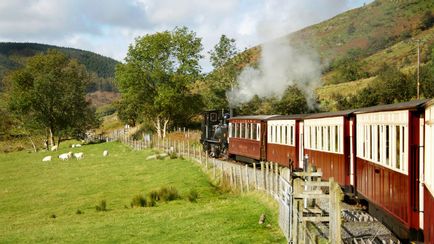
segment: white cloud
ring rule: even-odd
[[[74,47],[94,51],[121,60],[125,57],[128,46],[138,36],[165,30],[171,30],[177,26],[186,26],[197,33],[197,37],[203,37],[204,54],[216,44],[221,34],[225,34],[236,39],[238,48],[243,49],[320,21],[352,7],[360,5],[360,2],[349,0],[265,0],[258,1],[244,0],[222,0],[218,1],[202,0],[109,0],[102,1],[89,0],[1,0],[0,5],[0,41],[19,41],[37,42]],[[202,63],[206,71],[210,69],[209,63],[205,59]]]

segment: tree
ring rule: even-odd
[[[120,117],[124,122],[134,124],[138,121],[152,122],[159,137],[164,137],[169,125],[185,124],[202,109],[201,95],[191,93],[190,86],[201,77],[201,70],[199,64],[202,48],[201,39],[193,32],[184,27],[168,31],[160,32],[137,38],[134,44],[130,45],[124,64],[118,65],[116,69],[116,81],[122,96],[119,108]]]
[[[240,71],[240,67],[236,64],[239,64],[244,54],[238,54],[235,42],[235,39],[231,39],[224,35],[219,38],[219,42],[215,45],[213,50],[207,51],[210,55],[210,62],[215,69],[207,75],[204,79],[195,83],[196,88],[203,96],[205,105],[209,109],[219,109],[228,107],[228,103],[226,95],[226,91],[230,89],[235,82],[237,76]]]
[[[94,110],[90,108],[90,104],[85,99],[85,92],[88,79],[88,75],[84,66],[79,64],[76,60],[70,60],[63,54],[58,51],[50,50],[45,54],[40,54],[33,57],[29,60],[26,66],[12,73],[9,79],[5,79],[10,81],[8,106],[10,111],[20,119],[22,126],[29,131],[36,130],[46,130],[50,141],[51,145],[55,145],[54,137],[57,136],[57,144],[59,144],[62,137],[69,136],[79,137],[87,130],[98,125]]]
[[[231,39],[227,37],[225,36],[227,35],[222,35],[220,38],[219,43],[214,46],[214,50],[208,52],[210,55],[210,60],[212,65],[215,69],[220,68],[224,65],[237,54],[237,49],[235,43],[235,39]]]
[[[279,114],[301,114],[306,113],[310,110],[309,109],[306,98],[304,94],[297,86],[293,85],[294,86],[289,86],[285,91],[282,97],[275,105],[275,109],[272,113]]]
[[[421,19],[421,21],[420,26],[421,30],[426,30],[430,28],[434,25],[434,16],[431,11],[432,10],[426,10]]]

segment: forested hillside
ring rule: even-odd
[[[93,74],[91,83],[86,90],[90,93],[97,91],[106,91],[110,92],[117,91],[113,84],[113,82],[115,67],[119,62],[113,59],[91,52],[72,48],[60,47],[50,45],[34,43],[15,43],[8,42],[4,43],[0,43],[0,81],[2,80],[5,74],[9,71],[22,67],[30,57],[32,57],[37,54],[46,52],[50,49],[56,49],[66,54],[70,58],[78,59],[79,63],[84,65],[89,73]]]

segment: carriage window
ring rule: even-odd
[[[320,131],[321,139],[321,150],[325,149],[324,148],[324,138],[325,140],[324,136],[325,138],[324,133],[324,128],[325,127],[321,126],[321,133]]]
[[[390,134],[389,130],[389,126],[385,126],[386,132],[386,156],[385,154],[386,158],[386,165],[389,165],[390,156],[389,155],[390,141],[389,134]]]
[[[312,136],[312,130],[310,125],[309,127],[309,147],[312,148],[312,138],[313,134]]]
[[[242,123],[240,125],[240,138],[245,138],[245,125],[246,124]]]
[[[278,138],[277,131],[278,133],[277,126],[274,126],[274,142],[277,143]]]
[[[233,137],[233,135],[232,132],[233,134],[232,127],[233,127],[232,123],[229,123],[229,138]]]
[[[288,126],[285,126],[284,129],[284,144],[288,144]]]
[[[381,140],[380,127],[381,126],[377,125],[377,162],[381,162],[380,155],[381,150],[380,149],[380,144],[381,146],[380,142]]]
[[[252,124],[248,123],[246,125],[246,137],[247,139],[251,139],[251,125]]]
[[[292,125],[290,128],[290,145],[294,145],[294,131],[293,133],[294,128]]]
[[[330,150],[331,146],[331,137],[330,128],[331,130],[330,126],[327,126],[327,150],[330,151],[331,149]]]
[[[318,135],[318,131],[316,126],[314,126],[314,130],[315,132],[314,137],[314,141],[315,145],[314,143],[314,149],[317,149],[317,145],[318,145],[317,141]]]
[[[335,126],[335,152],[339,152],[339,139],[338,135],[339,131],[338,126]]]
[[[274,142],[273,137],[273,126],[270,126],[270,142],[273,143]]]
[[[405,128],[404,126],[400,127],[402,128],[401,138],[402,144],[402,152],[401,154],[402,158],[403,170],[406,170],[405,157]]]
[[[372,159],[373,158],[372,153],[373,149],[372,147],[373,143],[372,145],[373,140],[372,125],[370,125],[369,128],[369,159]]]
[[[252,139],[257,140],[257,124],[253,123],[255,124],[252,124]]]
[[[400,151],[400,127],[398,126],[396,126],[396,146],[395,144],[396,150],[395,149],[396,153],[396,167],[397,169],[401,169]]]
[[[257,124],[257,140],[259,141],[261,138],[261,124]]]

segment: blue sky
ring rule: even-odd
[[[236,39],[237,47],[241,50],[332,17],[344,11],[370,3],[373,0],[219,0],[215,1],[207,0],[107,0],[103,1],[89,0],[1,0],[0,5],[0,41],[29,42],[36,42],[76,48],[93,51],[120,61],[124,59],[129,45],[136,37],[160,31],[171,30],[178,26],[186,26],[197,33],[197,36],[202,37],[205,58],[202,62],[205,71],[210,69],[206,53],[215,45],[222,34]]]

